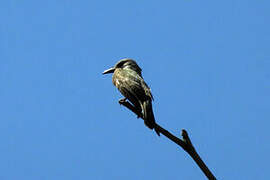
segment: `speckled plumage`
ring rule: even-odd
[[[114,66],[113,71],[113,76],[112,80],[114,85],[116,86],[123,96],[127,98],[134,106],[137,109],[141,112],[146,126],[150,128],[151,129],[155,128],[155,120],[152,108],[152,103],[153,97],[150,89],[142,77],[141,71],[143,71],[141,69],[134,60],[130,59],[122,59]],[[159,135],[159,132],[156,133]]]

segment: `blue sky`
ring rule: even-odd
[[[269,179],[270,123],[270,54],[269,50],[270,36],[269,12],[270,2],[265,0],[257,1],[253,0],[201,1],[192,0],[170,1],[94,1],[80,0],[76,1],[52,0],[40,1],[28,0],[22,1],[11,0],[0,2],[0,82],[0,143],[0,180],[28,180],[119,179],[206,179],[202,173],[192,160],[184,151],[164,137],[158,137],[144,125],[142,120],[117,103],[122,96],[112,84],[110,75],[102,76],[101,72],[115,64],[119,59],[127,57],[134,58],[143,69],[143,76],[151,88],[155,99],[153,106],[157,122],[176,135],[180,135],[181,129],[186,129],[200,155],[218,179]]]

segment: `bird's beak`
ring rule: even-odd
[[[112,68],[110,68],[106,70],[101,74],[104,74],[113,73],[115,69],[114,67]]]

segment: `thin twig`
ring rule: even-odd
[[[159,132],[165,136],[169,139],[177,144],[185,150],[192,158],[200,168],[208,179],[211,180],[216,180],[215,176],[212,173],[203,161],[198,154],[191,141],[186,130],[184,128],[182,131],[182,135],[183,139],[181,139],[177,137],[172,134],[167,130],[161,127],[160,125],[156,124],[156,128],[158,132]],[[137,115],[138,117],[142,117],[141,112],[140,112],[131,104],[127,101],[123,100],[120,100],[119,103],[127,108]]]

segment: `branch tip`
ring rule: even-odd
[[[168,131],[157,124],[156,123],[156,127],[159,131],[162,134],[172,141],[174,142],[183,148],[192,158],[200,168],[209,180],[216,180],[215,176],[212,173],[205,164],[200,157],[196,151],[190,139],[186,130],[184,129],[182,129],[182,134],[183,140],[178,138],[172,134]],[[139,112],[137,108],[136,108],[129,102],[123,99],[121,99],[120,101],[119,99],[119,104],[124,106],[130,110],[137,115],[138,118],[143,116],[142,115],[141,112]]]

